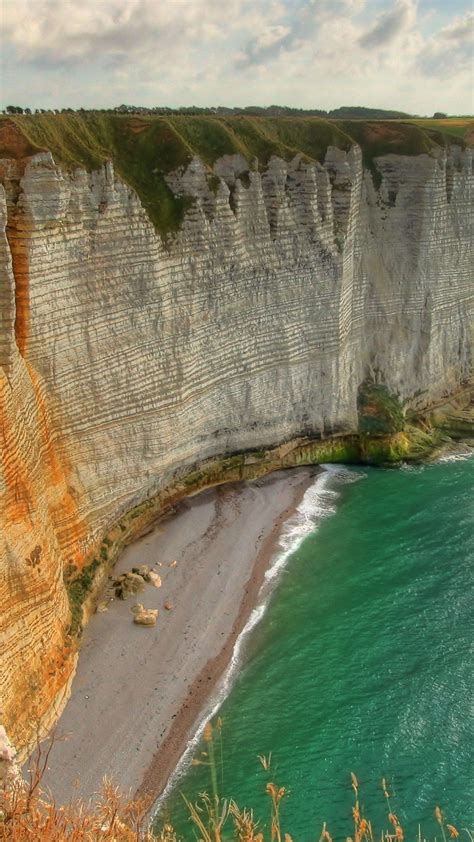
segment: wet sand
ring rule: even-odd
[[[282,524],[291,516],[317,471],[305,468],[277,473],[249,484],[240,483],[207,490],[183,502],[175,515],[160,523],[156,529],[126,549],[116,566],[114,576],[146,563],[162,577],[162,588],[146,585],[143,592],[124,601],[115,599],[105,613],[95,613],[85,631],[71,697],[56,729],[57,737],[43,782],[59,804],[80,797],[88,798],[98,791],[105,774],[127,792],[159,796],[195,731],[203,711],[228,666],[236,640],[254,608],[267,566],[276,552]],[[147,628],[133,625],[131,607],[137,602],[159,611],[156,627]],[[170,612],[163,608],[165,601],[174,606]]]

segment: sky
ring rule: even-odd
[[[473,0],[0,0],[1,63],[0,68],[0,107],[10,104],[33,108],[109,108],[122,103],[147,106],[218,105],[290,105],[296,107],[329,109],[348,104],[395,109],[423,115],[441,111],[451,114],[473,114]]]

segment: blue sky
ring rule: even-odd
[[[123,103],[151,105],[283,104],[327,109],[348,104],[395,108],[425,115],[437,110],[453,113],[473,113],[473,6],[471,0],[165,0],[0,0],[2,59],[0,82],[0,105],[15,104],[33,107],[106,107]]]

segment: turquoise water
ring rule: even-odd
[[[311,516],[312,530],[284,567],[264,617],[246,641],[241,669],[219,713],[223,720],[223,765],[217,764],[220,794],[234,797],[240,805],[252,806],[265,825],[268,815],[267,797],[263,794],[267,777],[256,756],[272,752],[271,779],[289,790],[282,807],[283,828],[298,842],[317,840],[323,820],[337,839],[352,835],[350,771],[357,773],[361,787],[361,800],[378,830],[388,824],[379,780],[385,775],[395,796],[391,805],[407,831],[416,835],[419,821],[426,836],[435,836],[434,807],[439,804],[452,824],[470,828],[474,825],[472,671],[472,566],[474,559],[474,513],[471,499],[474,474],[474,458],[402,470],[346,469],[324,478],[306,501],[305,517]],[[166,804],[185,840],[195,838],[183,809],[180,791],[194,799],[199,791],[211,791],[209,770],[205,764],[189,768]]]

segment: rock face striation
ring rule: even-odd
[[[302,154],[269,158],[263,166],[237,153],[218,156],[212,165],[192,153],[186,163],[166,173],[167,188],[186,203],[181,225],[173,235],[162,237],[151,222],[136,191],[117,175],[112,159],[89,173],[83,166],[67,171],[48,149],[1,159],[0,307],[1,505],[0,583],[1,703],[6,729],[19,744],[31,733],[31,723],[57,714],[75,665],[75,648],[67,632],[72,618],[64,578],[68,570],[80,572],[119,517],[210,458],[270,447],[303,435],[318,438],[358,432],[358,389],[368,380],[381,384],[410,410],[422,410],[456,391],[471,375],[473,149],[434,145],[429,155],[382,154],[376,160],[377,173],[363,166],[363,149],[354,141],[346,150],[329,145],[319,161]]]

